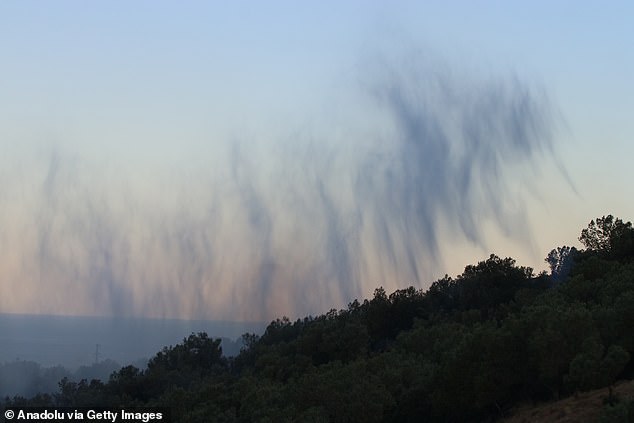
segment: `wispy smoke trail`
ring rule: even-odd
[[[544,95],[531,90],[515,78],[480,79],[456,72],[436,63],[432,65],[414,61],[396,68],[385,68],[374,92],[376,100],[393,119],[395,129],[388,153],[372,166],[373,170],[362,175],[359,182],[364,188],[358,191],[367,197],[372,209],[380,211],[377,219],[383,220],[376,226],[387,228],[398,222],[412,235],[400,236],[408,245],[408,251],[417,251],[418,241],[433,258],[438,254],[438,224],[441,217],[452,227],[459,227],[462,233],[473,242],[481,242],[482,218],[492,218],[507,231],[525,226],[526,218],[521,207],[513,208],[512,200],[515,192],[523,190],[521,186],[510,187],[505,182],[506,172],[523,163],[531,161],[536,155],[552,150],[554,123],[548,102]]]
[[[324,311],[368,294],[380,284],[390,289],[411,284],[422,286],[439,270],[442,226],[478,244],[484,239],[482,221],[492,221],[506,233],[530,242],[521,194],[524,188],[506,183],[515,168],[532,163],[553,149],[554,121],[546,95],[513,77],[490,77],[464,72],[437,61],[425,61],[412,57],[405,61],[377,62],[367,68],[360,89],[365,90],[365,101],[348,103],[346,115],[358,122],[368,116],[363,129],[327,128],[314,133],[300,133],[290,141],[239,139],[208,151],[193,151],[196,161],[169,166],[131,165],[113,160],[102,162],[89,154],[53,148],[45,160],[42,155],[22,156],[22,171],[12,168],[1,175],[3,187],[0,244],[4,255],[0,259],[0,311],[259,320],[286,314],[295,316]]]

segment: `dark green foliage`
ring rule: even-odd
[[[571,271],[575,260],[579,254],[579,251],[574,247],[563,246],[552,250],[548,255],[545,260],[549,265],[551,272],[551,276],[554,282],[560,282],[567,278]]]
[[[193,372],[202,375],[206,375],[223,366],[222,351],[220,347],[221,339],[214,340],[209,338],[206,333],[200,333],[196,335],[192,334],[181,343],[173,347],[166,347],[148,362],[148,373],[163,371],[172,371],[177,370],[181,372]]]
[[[319,411],[319,415],[326,418],[331,422],[353,422],[357,421],[372,422],[382,422],[384,412],[394,406],[394,400],[381,379],[370,367],[370,363],[366,360],[359,360],[346,364],[336,361],[304,373],[298,380],[291,384],[291,397],[294,403],[307,410]]]
[[[206,333],[197,333],[185,338],[182,343],[175,346],[166,347],[149,360],[147,370],[139,377],[135,378],[133,374],[137,369],[129,368],[129,373],[118,377],[137,379],[141,385],[123,384],[123,386],[134,386],[138,391],[137,395],[132,395],[132,398],[147,399],[159,396],[169,387],[189,388],[195,385],[203,379],[214,375],[218,375],[227,370],[226,359],[222,358],[221,339],[210,339]]]
[[[458,277],[457,284],[458,288],[459,308],[463,310],[476,309],[487,312],[491,311],[496,307],[513,299],[517,291],[521,288],[527,286],[533,276],[531,268],[515,266],[515,260],[508,258],[502,259],[492,254],[487,260],[474,265],[467,266],[463,274]]]
[[[146,391],[146,385],[143,373],[137,368],[133,366],[126,366],[111,375],[108,385],[108,391],[118,398],[120,398],[122,403],[129,404],[133,399],[146,400],[151,393]]]
[[[596,253],[603,257],[620,260],[621,259],[631,259],[634,254],[634,231],[631,222],[624,223],[621,219],[608,215],[591,221],[587,229],[583,230],[579,239],[587,249]]]
[[[632,421],[631,403],[618,402],[611,394],[611,386],[620,378],[634,376],[634,268],[631,224],[609,216],[593,220],[581,236],[585,251],[566,246],[552,251],[547,258],[552,274],[533,275],[532,269],[515,265],[514,259],[494,256],[468,267],[454,279],[447,276],[433,283],[426,292],[412,287],[388,294],[382,287],[375,290],[372,300],[352,301],[346,309],[293,321],[285,317],[272,322],[261,336],[246,333],[241,354],[229,360],[222,357],[219,341],[202,334],[193,334],[178,345],[165,348],[149,361],[147,371],[128,366],[112,374],[108,383],[61,380],[58,395],[8,399],[6,404],[31,404],[106,405],[129,404],[170,406],[177,422],[450,422],[491,421],[506,415],[517,403],[553,399],[594,388],[606,388],[611,404],[604,410],[602,421]]]
[[[445,274],[445,277],[434,282],[430,287],[426,294],[426,299],[430,310],[434,310],[439,313],[446,313],[455,310],[458,305],[458,297],[459,295],[457,283],[452,278]]]

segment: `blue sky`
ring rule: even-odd
[[[634,123],[634,58],[631,2],[246,2],[11,2],[0,3],[0,180],[3,185],[0,218],[0,312],[161,316],[165,317],[257,319],[322,312],[368,294],[379,284],[391,290],[413,284],[424,287],[445,273],[453,274],[495,252],[541,270],[549,249],[572,243],[591,218],[611,213],[630,221],[634,215],[631,184]],[[436,118],[447,132],[451,153],[460,159],[462,138],[452,141],[451,119],[472,116],[471,105],[491,89],[527,92],[548,119],[545,147],[536,138],[528,150],[486,147],[482,156],[500,168],[469,167],[475,180],[467,202],[426,188],[437,196],[411,202],[387,181],[409,183],[410,170],[427,182],[440,175],[411,167],[390,167],[400,151],[391,141],[408,132],[389,113],[391,91],[381,91],[388,74],[416,84],[401,93],[415,110]],[[430,96],[436,80],[445,81],[460,102]],[[422,222],[413,220],[420,206],[428,212]],[[487,196],[490,189],[500,189],[494,205]]]

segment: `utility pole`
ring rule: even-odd
[[[99,361],[99,350],[100,344],[96,344],[95,359],[95,363],[96,365]]]

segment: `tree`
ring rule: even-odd
[[[136,366],[129,365],[122,368],[118,371],[111,374],[109,381],[107,385],[109,391],[118,398],[133,399],[138,399],[145,398],[147,394],[142,377],[142,373]]]
[[[206,333],[192,334],[187,338],[183,339],[183,343],[172,347],[166,347],[148,362],[148,371],[151,372],[159,367],[169,371],[189,371],[198,372],[202,375],[209,374],[215,367],[223,365],[221,343],[221,339],[210,339]]]
[[[574,247],[564,246],[551,250],[545,260],[549,265],[551,270],[551,276],[552,280],[559,282],[565,279],[569,274],[574,263],[574,260],[578,253],[578,250]]]
[[[426,300],[432,313],[448,312],[457,308],[458,304],[458,298],[459,292],[455,281],[446,274],[443,279],[439,279],[432,284],[425,295]]]
[[[515,265],[515,260],[511,258],[502,259],[492,253],[486,261],[482,261],[475,265],[470,265],[466,267],[462,275],[458,277],[456,282],[459,295],[459,302],[463,310],[476,309],[486,311],[513,299],[518,289],[527,286],[533,275],[532,268],[528,267],[519,267]]]
[[[588,250],[596,252],[607,258],[616,259],[621,259],[627,257],[631,257],[634,252],[634,230],[631,222],[624,223],[621,219],[608,215],[591,221],[586,229],[582,230],[579,240]]]
[[[222,357],[221,339],[210,339],[206,333],[201,333],[196,334],[192,333],[189,337],[184,339],[182,344],[166,347],[155,355],[148,363],[148,367],[141,378],[144,384],[143,394],[147,398],[155,398],[164,393],[166,389],[172,386],[177,387],[189,388],[206,377],[222,373],[227,367],[227,360]]]

